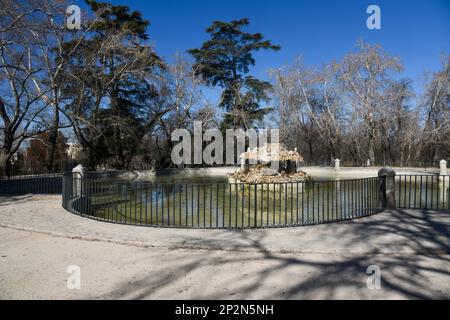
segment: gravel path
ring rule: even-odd
[[[24,196],[0,200],[0,299],[16,298],[71,299],[85,298],[212,299],[216,298],[247,299],[307,299],[450,298],[450,213],[410,211],[387,212],[350,222],[298,228],[236,231],[163,229],[116,225],[91,220],[73,215],[62,209],[59,196]],[[367,277],[366,270],[369,265],[379,265],[382,275],[381,290],[369,290],[366,285]],[[67,275],[66,268],[70,265],[78,265],[81,269],[81,290],[69,290],[66,286]]]
[[[97,221],[77,216],[66,211],[61,206],[60,196],[21,196],[14,198],[0,198],[0,226],[10,227],[21,230],[38,232],[62,237],[101,241],[145,247],[154,247],[194,249],[210,249],[252,251],[259,251],[261,245],[266,251],[277,252],[310,253],[388,253],[392,254],[405,253],[439,254],[450,253],[450,214],[440,212],[402,211],[384,212],[376,215],[347,222],[295,228],[248,230],[215,230],[159,228],[119,225]]]

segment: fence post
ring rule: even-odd
[[[396,174],[394,170],[389,167],[385,167],[380,169],[378,173],[379,181],[379,206],[384,209],[391,209],[396,208],[395,193],[395,178]]]
[[[440,176],[444,176],[447,175],[447,161],[445,160],[441,160],[440,163]]]
[[[246,168],[246,160],[243,156],[240,160],[240,167],[242,172],[245,172]]]
[[[340,169],[340,159],[335,159],[335,170],[339,171]]]
[[[73,189],[74,195],[71,196],[82,196],[82,192],[84,188],[82,186],[83,179],[86,173],[87,173],[87,169],[80,164],[79,165],[72,169],[73,178],[72,176],[73,182]]]

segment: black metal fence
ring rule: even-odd
[[[416,209],[441,210],[450,212],[450,175],[398,175],[395,180],[395,191],[396,207],[407,209]]]
[[[130,182],[83,179],[65,175],[63,179],[63,207],[70,212],[95,219],[125,224],[167,227],[200,228],[255,228],[301,226],[348,220],[366,216],[383,211],[378,202],[379,178],[371,178],[354,180],[257,184],[226,184],[182,183],[160,184],[148,182]]]
[[[62,179],[63,173],[50,173],[36,174],[22,173],[22,174],[11,176],[0,176],[0,195],[10,195],[33,194],[62,194]]]
[[[71,173],[48,173],[46,174],[24,174],[16,176],[0,177],[0,195],[37,194],[62,194],[62,204],[65,209],[76,214],[95,219],[117,223],[150,226],[190,228],[255,228],[301,226],[349,220],[381,212],[386,208],[380,200],[380,193],[386,178],[373,178],[349,180],[282,183],[239,184],[217,183],[153,183],[149,181],[133,181],[98,179],[94,175],[87,178],[74,177]],[[395,208],[418,209],[450,211],[450,175],[398,175],[394,179]]]

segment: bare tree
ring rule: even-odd
[[[163,79],[161,79],[169,90],[170,94],[166,96],[168,103],[172,105],[171,111],[160,119],[160,126],[168,147],[170,150],[172,147],[171,134],[175,129],[192,127],[195,118],[196,112],[202,102],[201,99],[202,97],[200,88],[203,82],[198,72],[198,67],[194,67],[187,57],[179,54],[175,56],[175,62],[171,65],[169,65]]]
[[[399,73],[402,69],[402,66],[397,58],[392,57],[385,53],[380,46],[367,44],[361,41],[359,45],[359,52],[346,55],[340,63],[336,63],[334,67],[342,87],[342,92],[346,100],[345,104],[351,108],[351,112],[357,114],[348,125],[353,126],[352,130],[356,131],[355,126],[362,126],[365,140],[364,154],[358,154],[358,158],[363,162],[363,157],[367,157],[371,163],[376,163],[375,151],[379,127],[383,114],[383,107],[386,103],[385,98],[386,93],[392,84],[392,75]],[[360,138],[359,137],[355,135],[355,143],[360,143],[356,140]]]
[[[2,142],[0,154],[1,167],[10,167],[12,157],[20,147],[24,141],[49,129],[40,121],[47,113],[49,103],[41,99],[50,91],[48,87],[38,91],[34,84],[34,79],[42,77],[46,70],[41,58],[35,49],[43,40],[43,33],[42,22],[46,19],[49,8],[46,1],[26,1],[22,2],[3,0],[0,7],[0,91],[2,92],[0,100],[0,116],[2,120],[1,128],[2,134]]]
[[[291,147],[298,147],[310,162],[340,158],[355,165],[364,165],[369,158],[371,163],[407,165],[415,160],[419,142],[420,117],[417,108],[412,102],[413,96],[410,79],[396,79],[402,68],[399,60],[388,55],[378,46],[373,46],[360,42],[360,51],[345,56],[341,61],[326,64],[320,69],[316,70],[304,66],[300,58],[294,65],[272,71],[274,82],[274,95],[277,102],[276,119],[281,131],[281,139]]]
[[[42,121],[49,130],[48,169],[52,171],[57,141],[60,129],[69,127],[70,125],[65,117],[61,117],[61,110],[66,110],[70,99],[63,94],[63,84],[67,76],[67,62],[70,57],[75,54],[77,50],[83,43],[90,31],[90,27],[92,24],[83,30],[78,31],[74,30],[68,30],[66,26],[66,11],[69,4],[66,0],[53,0],[49,1],[41,0],[45,15],[41,22],[39,36],[39,41],[36,41],[35,51],[44,70],[37,76],[32,76],[32,80],[36,91],[41,93],[43,102],[50,107],[52,113],[52,117],[43,117]],[[83,15],[82,20],[88,19],[86,15]],[[67,47],[67,43],[71,43],[71,47]],[[33,3],[37,0],[27,0]]]
[[[342,104],[340,100],[332,68],[328,65],[319,71],[310,70],[305,67],[299,58],[293,66],[272,71],[272,75],[275,80],[274,92],[278,102],[278,121],[281,131],[281,139],[298,148],[301,142],[308,144],[309,158],[314,158],[314,150],[319,142],[327,151],[329,160],[337,157],[339,153],[337,146],[340,139],[341,124],[343,113]]]
[[[432,162],[436,162],[442,158],[446,158],[450,157],[450,143],[448,138],[450,134],[450,57],[442,57],[442,69],[434,74],[429,82],[423,99],[422,106],[424,113],[425,125],[423,131],[421,147],[418,151],[424,158]]]

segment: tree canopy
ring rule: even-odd
[[[264,40],[264,36],[259,33],[250,34],[242,30],[249,25],[249,20],[246,18],[234,21],[229,22],[216,21],[205,31],[210,35],[210,39],[202,44],[201,48],[188,50],[196,61],[195,66],[208,84],[212,86],[218,86],[223,89],[219,106],[227,111],[221,127],[250,128],[255,121],[260,120],[271,110],[266,107],[261,107],[260,103],[268,100],[268,90],[272,87],[269,82],[263,81],[249,75],[250,67],[256,63],[253,53],[260,50],[281,50],[280,46],[274,45],[268,40]]]

